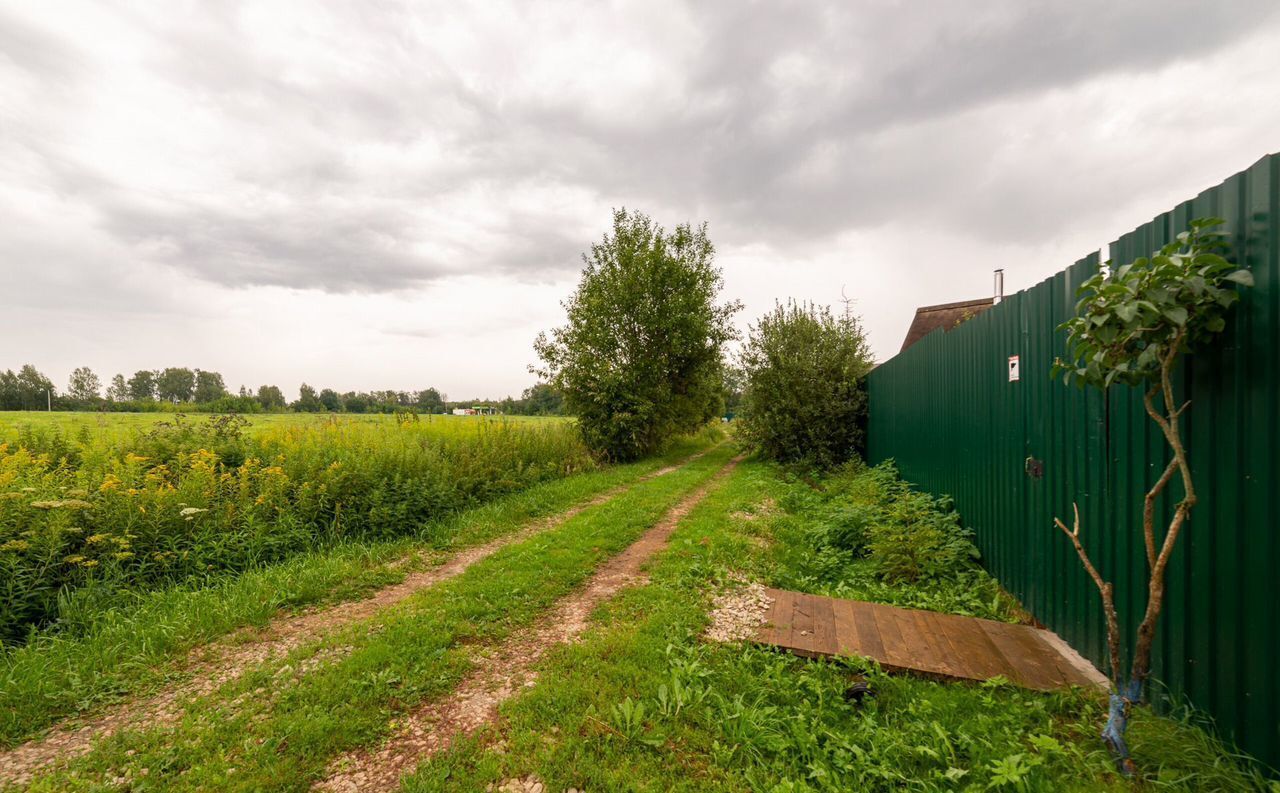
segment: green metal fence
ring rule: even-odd
[[[1107,653],[1100,599],[1068,542],[1051,524],[1055,515],[1069,521],[1073,502],[1080,504],[1082,538],[1104,576],[1114,581],[1123,630],[1131,638],[1145,606],[1145,558],[1140,535],[1142,497],[1169,459],[1163,439],[1142,408],[1140,392],[1117,386],[1106,397],[1050,379],[1051,362],[1065,351],[1065,335],[1055,328],[1072,314],[1078,285],[1099,267],[1096,253],[946,333],[938,330],[869,375],[868,457],[875,463],[893,457],[906,479],[931,492],[951,495],[984,554],[988,568],[1036,617],[1101,667]],[[1185,429],[1199,502],[1170,565],[1167,598],[1154,657],[1154,674],[1172,701],[1188,701],[1214,717],[1223,735],[1272,767],[1280,764],[1280,415],[1280,155],[1273,155],[1112,243],[1109,256],[1119,264],[1150,253],[1201,216],[1223,216],[1233,259],[1251,265],[1257,285],[1244,291],[1215,347],[1183,363],[1179,386],[1191,402]],[[1160,507],[1167,516],[1182,492],[1176,484]],[[1009,380],[1008,357],[1019,356],[1020,380]]]

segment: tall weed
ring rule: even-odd
[[[77,592],[94,592],[95,599],[278,561],[298,552],[345,538],[386,538],[415,534],[434,519],[534,484],[591,468],[594,464],[568,423],[441,419],[416,422],[358,422],[334,418],[245,432],[245,419],[216,416],[198,422],[180,417],[147,427],[81,427],[74,438],[54,427],[23,431],[0,446],[0,644],[21,643],[32,629],[48,626],[79,612]]]

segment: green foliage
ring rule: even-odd
[[[194,388],[192,399],[198,403],[209,403],[228,396],[223,376],[218,372],[196,369],[195,374]]]
[[[593,466],[569,424],[554,422],[522,423],[441,419],[407,423],[326,420],[243,433],[244,418],[216,415],[198,423],[177,415],[173,420],[126,432],[84,429],[74,438],[55,430],[24,430],[11,439],[0,438],[0,644],[21,642],[31,628],[59,620],[67,595],[87,586],[101,594],[115,590],[141,590],[278,561],[305,550],[350,538],[388,538],[413,534],[433,519],[529,486]]]
[[[1116,382],[1133,386],[1158,380],[1163,362],[1172,355],[1190,351],[1225,328],[1225,313],[1240,297],[1232,285],[1253,286],[1252,274],[1221,256],[1222,233],[1208,230],[1224,221],[1215,217],[1191,221],[1189,230],[1181,233],[1155,255],[1096,274],[1080,287],[1076,315],[1060,327],[1068,332],[1069,361],[1055,361],[1054,375],[1062,374],[1065,381],[1105,388]]]
[[[152,400],[156,398],[156,387],[157,373],[150,370],[139,370],[127,381],[128,393],[131,400],[139,401]]]
[[[1014,614],[1012,600],[1002,593],[997,583],[976,563],[979,557],[970,532],[963,527],[949,501],[914,491],[900,477],[890,461],[870,469],[854,463],[835,470],[812,483],[793,478],[779,505],[791,517],[780,525],[786,531],[789,566],[795,578],[782,581],[784,586],[838,596],[1001,619]]]
[[[280,388],[274,385],[261,385],[257,391],[257,397],[258,401],[264,410],[277,410],[282,409],[286,406],[287,402]]]
[[[196,375],[194,371],[185,367],[170,367],[163,370],[156,379],[156,395],[159,400],[171,402],[189,402],[193,399],[196,381]]]
[[[304,382],[299,389],[299,399],[292,405],[293,409],[299,412],[320,412],[325,408],[315,389],[311,386]]]
[[[523,404],[520,408],[520,412],[527,415],[560,415],[563,411],[563,395],[548,383],[538,383],[524,390],[522,397]]]
[[[828,308],[791,302],[777,306],[754,325],[739,358],[745,381],[741,407],[739,435],[768,459],[830,468],[856,457],[861,450],[867,400],[863,379],[875,363],[861,324],[853,316],[833,317]]]
[[[124,378],[122,374],[116,374],[112,379],[107,391],[106,398],[109,402],[123,402],[129,400],[129,391]]]
[[[681,225],[669,234],[642,213],[615,210],[612,233],[591,248],[577,291],[565,303],[567,325],[539,335],[534,345],[543,367],[534,371],[564,396],[566,408],[575,416],[587,446],[612,461],[634,459],[662,448],[672,437],[691,432],[718,414],[721,404],[722,346],[736,336],[730,321],[740,307],[736,302],[719,307],[715,302],[722,286],[721,271],[713,265],[714,249],[704,227]]]
[[[34,366],[26,364],[16,374],[11,370],[0,372],[0,410],[44,410],[48,407],[50,395],[56,400],[57,394],[50,379],[37,370]]]
[[[82,405],[91,405],[101,398],[101,379],[87,367],[78,367],[71,374],[68,387],[67,396],[73,401]]]

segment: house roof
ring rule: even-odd
[[[987,298],[963,301],[918,308],[912,323],[909,328],[900,351],[904,351],[931,332],[939,328],[950,330],[965,321],[990,308],[993,304],[993,298]]]

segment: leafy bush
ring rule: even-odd
[[[895,496],[871,532],[870,555],[880,576],[887,582],[914,582],[926,578],[939,578],[953,575],[977,557],[977,552],[966,531],[960,526],[958,514],[940,509],[937,500],[925,494],[902,489]]]
[[[826,307],[791,303],[776,306],[753,327],[739,360],[745,379],[739,433],[746,443],[771,459],[823,467],[831,467],[855,458],[862,449],[866,396],[862,379],[873,366],[873,357],[858,319],[848,316],[835,319]]]
[[[871,468],[851,463],[809,483],[793,477],[789,490],[778,502],[788,514],[792,536],[788,541],[793,579],[779,582],[783,586],[819,593],[1000,619],[1015,613],[1014,600],[1003,595],[997,583],[977,565],[979,553],[948,500],[916,492],[901,480],[891,462]]]
[[[56,430],[23,430],[14,441],[0,443],[0,644],[22,641],[30,629],[58,621],[63,608],[74,607],[74,591],[90,586],[99,594],[157,586],[281,560],[302,550],[349,537],[392,537],[416,533],[431,520],[511,492],[594,465],[568,423],[530,424],[501,421],[371,422],[331,419],[300,425],[271,427],[250,435],[243,432],[244,419],[214,416],[200,423],[179,417],[148,429],[85,431],[74,441]]]

